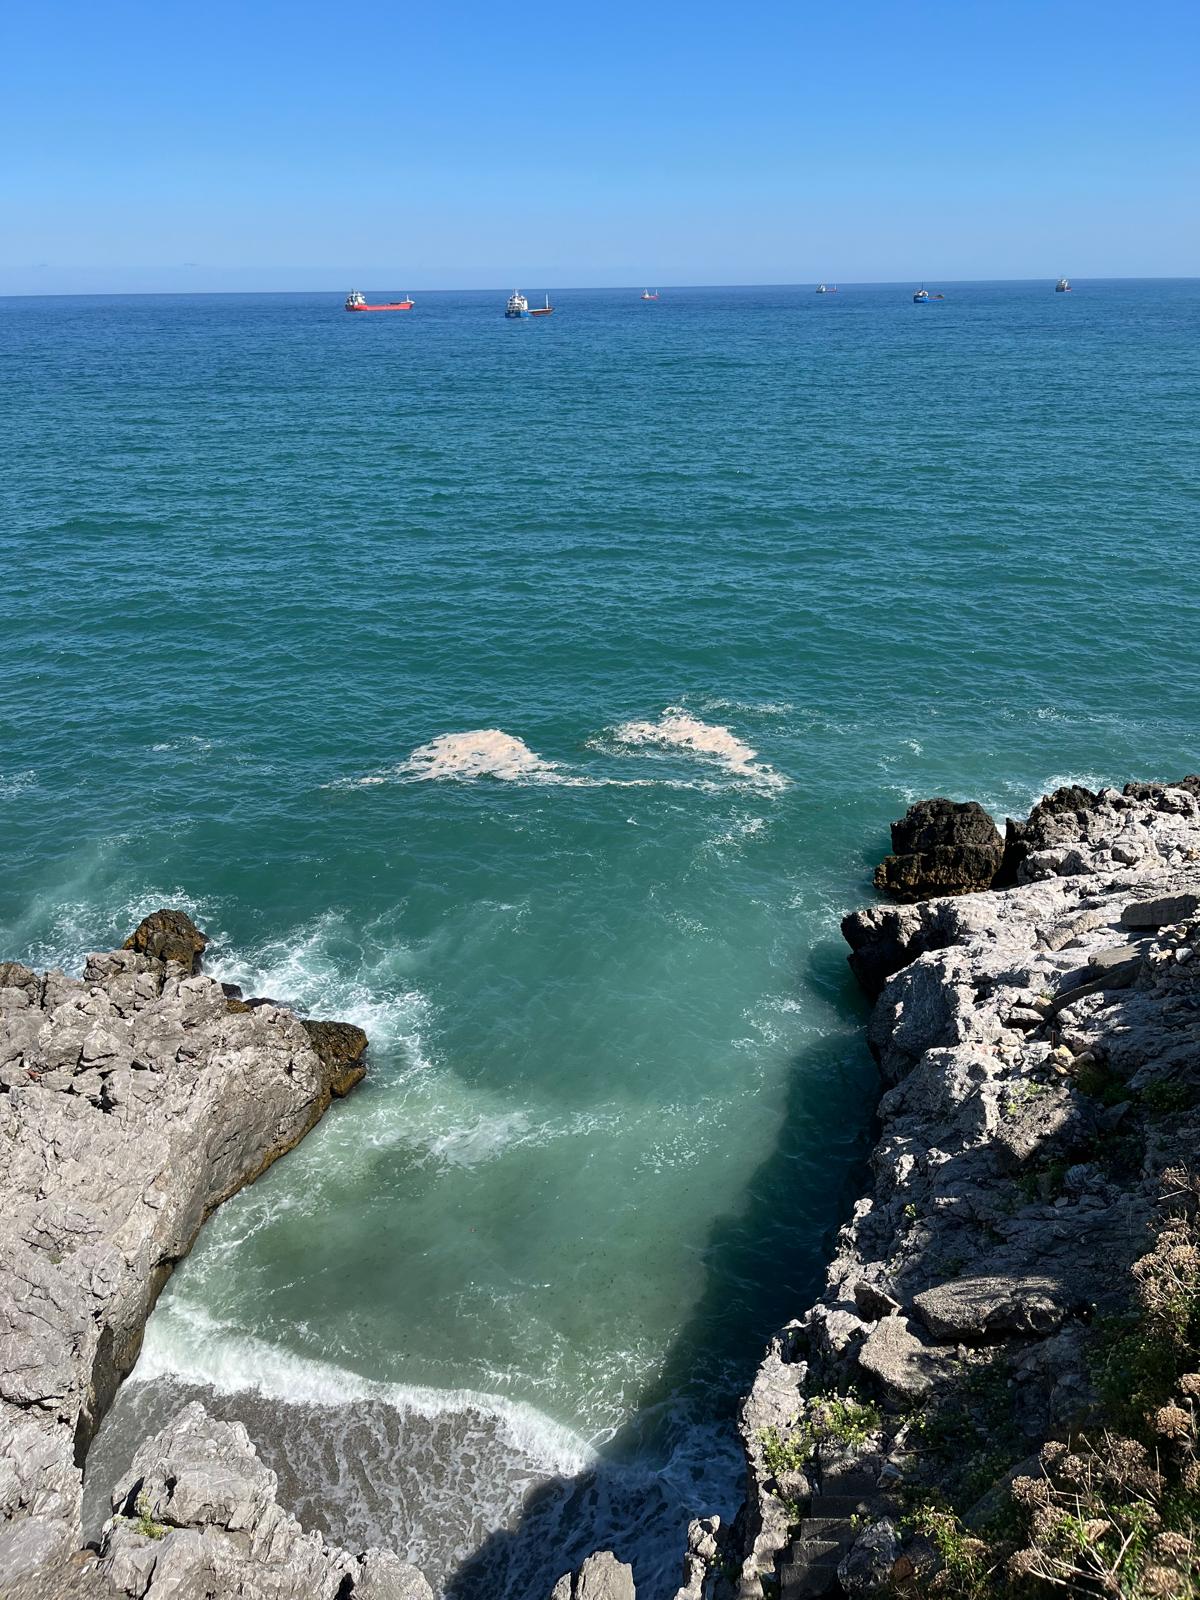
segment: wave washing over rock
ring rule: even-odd
[[[0,1133],[5,1147],[0,1262],[8,1289],[0,1310],[0,1564],[6,1600],[169,1595],[180,1600],[237,1593],[249,1600],[418,1600],[431,1594],[422,1576],[391,1553],[372,1549],[357,1557],[308,1532],[276,1503],[276,1482],[238,1423],[214,1420],[192,1403],[138,1450],[130,1473],[117,1485],[99,1547],[84,1549],[81,1522],[82,1464],[88,1445],[120,1381],[137,1358],[147,1317],[174,1264],[186,1254],[207,1214],[302,1139],[331,1103],[363,1077],[366,1035],[347,1023],[301,1020],[274,1003],[250,1001],[197,971],[206,940],[183,913],[163,911],[146,918],[124,949],[90,957],[81,980],[0,963]]]
[[[821,1300],[774,1338],[740,1414],[748,1496],[732,1528],[694,1522],[677,1600],[798,1600],[818,1596],[1030,1596],[1057,1592],[1190,1597],[1200,1582],[1195,1500],[1200,1481],[1196,1410],[1200,1389],[1200,965],[1200,778],[1092,792],[1074,785],[1048,796],[1003,839],[981,809],[940,800],[911,807],[875,880],[907,903],[853,913],[843,923],[854,969],[876,1001],[868,1032],[885,1084],[870,1188],[840,1232]],[[588,1595],[634,1600],[632,1573],[606,1554],[559,1583],[552,1600]],[[918,900],[918,888],[934,881],[942,897]]]

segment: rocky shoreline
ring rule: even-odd
[[[1066,1593],[1182,1598],[1200,1593],[1200,1348],[1200,777],[1173,784],[1130,784],[1123,790],[1059,789],[1002,835],[981,807],[940,800],[918,804],[893,829],[894,852],[876,871],[876,887],[895,898],[845,918],[851,966],[874,1003],[868,1037],[885,1085],[869,1188],[840,1232],[820,1300],[773,1339],[739,1418],[747,1465],[747,1499],[732,1528],[694,1522],[677,1600],[808,1600],[808,1596],[945,1596],[968,1600]],[[627,1568],[596,1594],[634,1600]]]
[[[748,1493],[736,1523],[693,1522],[677,1600],[796,1600],[825,1595],[943,1595],[960,1600],[1061,1591],[1183,1599],[1200,1585],[1200,1353],[1200,778],[1056,793],[1002,835],[980,807],[935,800],[910,809],[875,880],[894,899],[845,918],[851,966],[875,1002],[868,1034],[884,1083],[870,1187],[840,1232],[821,1298],[773,1339],[740,1415]],[[303,1528],[276,1503],[276,1483],[240,1424],[215,1420],[194,1403],[139,1449],[97,1547],[84,1548],[80,1526],[81,1467],[89,1439],[137,1352],[154,1299],[210,1211],[294,1145],[364,1072],[365,1036],[344,1024],[304,1022],[270,1001],[248,1000],[198,973],[205,938],[177,912],[149,918],[121,951],[91,957],[81,980],[0,964],[1,1253],[11,1290],[0,1310],[0,1563],[6,1600],[94,1597],[429,1600],[425,1578],[390,1552],[348,1553]],[[604,1551],[558,1582],[550,1600],[636,1600],[631,1568]]]
[[[215,1421],[193,1404],[139,1449],[132,1471],[114,1490],[112,1517],[97,1548],[84,1548],[81,1526],[82,1464],[90,1441],[121,1380],[136,1360],[148,1316],[162,1287],[212,1211],[294,1146],[365,1072],[366,1035],[346,1023],[303,1021],[271,1001],[249,999],[198,972],[206,939],[184,915],[166,910],[146,919],[121,950],[90,956],[82,979],[0,963],[0,1266],[8,1288],[0,1305],[0,1567],[6,1600],[55,1600],[59,1596],[188,1600],[235,1593],[249,1600],[429,1600],[424,1578],[388,1551],[352,1555],[307,1532],[275,1503],[275,1482],[240,1425]]]

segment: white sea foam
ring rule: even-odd
[[[389,770],[331,781],[324,788],[355,789],[388,784],[436,780],[467,781],[490,779],[517,784],[577,787],[715,789],[713,781],[671,777],[621,777],[580,771],[541,756],[518,737],[494,728],[442,734],[413,750],[405,760]],[[657,722],[630,721],[588,741],[590,748],[621,757],[643,748],[697,757],[734,778],[762,788],[786,787],[787,779],[756,759],[757,753],[722,725],[705,723],[680,707],[668,707]]]
[[[207,754],[214,749],[214,741],[197,735],[190,735],[167,741],[156,742],[151,746],[152,752],[157,754],[172,753],[195,755]]]
[[[765,788],[785,787],[788,780],[768,765],[757,760],[757,751],[738,738],[727,726],[706,723],[690,714],[682,707],[668,706],[657,721],[630,721],[613,728],[611,735],[612,741],[624,750],[651,749],[690,755],[723,767],[732,776]]]
[[[400,1412],[430,1419],[452,1413],[476,1412],[488,1418],[509,1445],[542,1472],[572,1475],[592,1464],[596,1453],[583,1437],[526,1403],[484,1391],[382,1382],[279,1348],[255,1337],[229,1330],[201,1312],[180,1316],[173,1302],[167,1315],[160,1314],[151,1319],[141,1355],[128,1381],[132,1384],[165,1378],[208,1387],[225,1394],[250,1393],[290,1405],[346,1406],[363,1401],[378,1401]]]
[[[559,780],[562,772],[558,765],[539,756],[521,739],[497,729],[485,729],[443,734],[414,750],[399,770],[424,779],[470,779],[488,776],[506,781]]]
[[[211,930],[215,913],[213,901],[190,894],[180,886],[164,889],[139,890],[132,893],[93,891],[78,899],[79,888],[73,884],[61,898],[47,906],[45,897],[33,903],[29,913],[10,934],[10,947],[35,968],[60,968],[69,974],[79,975],[90,953],[111,948],[114,942],[119,943],[151,912],[166,906],[182,909],[204,928]],[[117,841],[107,840],[105,848]]]
[[[402,1047],[413,1061],[421,1059],[421,1043],[430,1019],[429,1002],[404,971],[412,957],[403,945],[389,938],[381,948],[372,949],[337,911],[328,911],[297,929],[244,950],[222,947],[205,959],[205,972],[220,981],[238,983],[246,994],[266,996],[310,1014],[333,1015],[364,1028],[374,1047]]]
[[[0,773],[0,798],[14,798],[36,785],[37,781],[37,772],[31,769],[27,769],[18,772],[7,774]]]
[[[413,750],[403,762],[385,771],[330,782],[325,788],[360,788],[395,783],[437,780],[470,781],[485,778],[520,784],[555,784],[571,786],[590,786],[600,781],[565,769],[561,764],[541,757],[519,738],[496,728],[442,734]]]

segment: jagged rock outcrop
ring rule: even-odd
[[[740,1521],[739,1575],[723,1592],[747,1600],[775,1584],[781,1597],[876,1593],[897,1580],[920,1586],[936,1551],[897,1522],[896,1487],[987,1505],[1040,1442],[1086,1421],[1096,1403],[1089,1343],[1096,1323],[1129,1305],[1132,1264],[1149,1248],[1164,1168],[1194,1164],[1200,1140],[1200,780],[1129,786],[1123,791],[1060,790],[1009,835],[1013,887],[859,912],[844,925],[858,975],[879,995],[868,1031],[885,1083],[871,1187],[841,1231],[821,1300],[773,1341],[741,1414],[749,1493]]]
[[[186,1254],[208,1213],[297,1143],[360,1071],[362,1050],[334,1024],[315,1038],[291,1012],[269,1002],[232,1008],[221,984],[194,972],[206,939],[183,914],[163,911],[145,920],[125,949],[89,957],[82,979],[0,964],[0,1316],[0,1564],[6,1600],[73,1593],[142,1594],[146,1589],[119,1587],[133,1567],[111,1561],[102,1573],[80,1547],[81,1465],[89,1442],[119,1383],[136,1359],[147,1317],[174,1264]],[[207,1592],[185,1578],[176,1552],[170,1585],[160,1574],[152,1593],[182,1597]]]
[[[146,916],[122,947],[159,960],[176,962],[193,975],[199,972],[203,953],[208,943],[207,936],[198,929],[190,917],[180,910],[163,908]]]
[[[565,1574],[554,1586],[550,1600],[635,1600],[635,1592],[631,1567],[618,1561],[611,1552],[605,1551],[590,1555],[575,1574]]]
[[[901,901],[913,902],[939,895],[966,894],[991,887],[1004,857],[1004,842],[989,814],[975,802],[956,803],[944,797],[915,803],[891,829],[893,852],[881,862],[874,875],[875,888]]]
[[[919,802],[891,828],[896,854],[886,858],[875,873],[875,887],[904,903],[875,905],[846,915],[840,929],[851,949],[849,964],[870,998],[877,998],[888,978],[926,952],[962,942],[973,932],[982,932],[991,906],[976,904],[975,895],[989,888],[1011,887],[1021,880],[1075,870],[1076,847],[1097,845],[1114,867],[1135,867],[1154,858],[1154,831],[1135,822],[1134,806],[1167,817],[1200,796],[1200,777],[1189,776],[1174,784],[1129,783],[1119,795],[1109,790],[1102,796],[1078,785],[1062,788],[1041,799],[1024,822],[1008,818],[1002,852],[998,850],[1000,836],[992,819],[976,804],[957,805],[944,799]],[[950,895],[969,897],[959,903],[936,897]]]

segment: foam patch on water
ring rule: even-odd
[[[413,750],[405,761],[385,772],[334,781],[325,788],[361,788],[400,782],[431,781],[472,781],[486,778],[517,784],[552,784],[587,787],[603,781],[567,771],[561,764],[541,757],[519,738],[496,728],[442,734]]]
[[[152,753],[159,754],[180,754],[198,756],[210,753],[215,747],[213,740],[196,735],[189,735],[166,741],[155,742],[151,747]]]
[[[768,765],[757,760],[757,752],[724,725],[707,723],[693,716],[681,707],[666,707],[657,721],[630,721],[613,728],[611,735],[613,742],[624,750],[650,749],[692,756],[721,767],[731,776],[765,788],[779,788],[787,785],[788,780]]]
[[[356,789],[404,782],[493,780],[522,785],[553,785],[580,788],[656,788],[717,790],[714,781],[672,777],[627,777],[589,773],[541,756],[521,739],[496,728],[442,734],[413,750],[405,760],[390,770],[335,780],[322,786],[329,789]],[[657,722],[631,721],[587,742],[592,749],[623,757],[645,749],[698,758],[732,778],[767,790],[787,786],[788,779],[757,759],[757,752],[722,725],[705,723],[680,707],[667,707]]]
[[[704,711],[768,717],[780,717],[789,715],[796,710],[793,702],[760,702],[740,700],[721,697],[713,697],[701,700],[700,705]]]
[[[521,739],[497,729],[486,729],[444,734],[415,749],[399,770],[422,779],[469,779],[491,777],[504,781],[560,780],[562,775],[559,765],[540,757]]]

